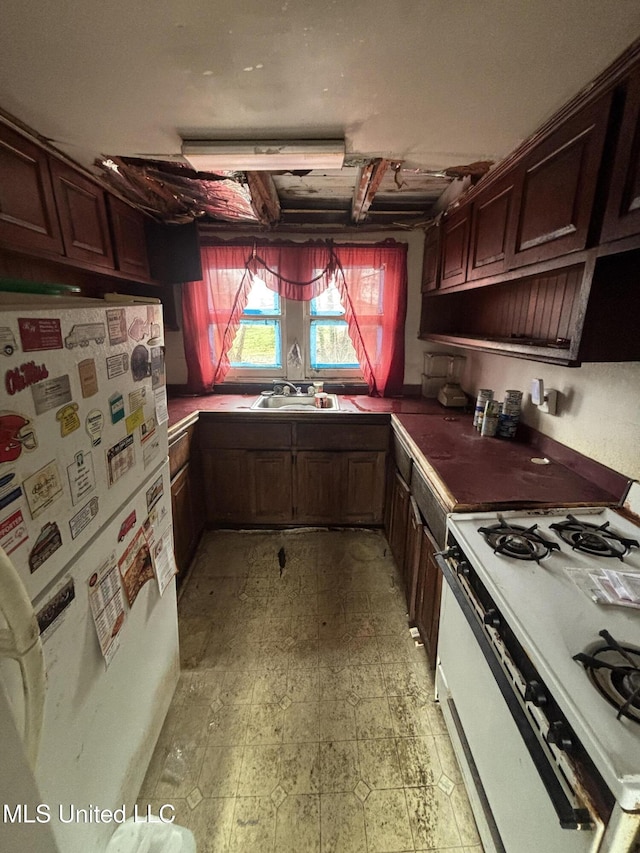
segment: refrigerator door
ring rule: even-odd
[[[31,598],[37,597],[94,537],[132,493],[167,457],[162,313],[160,304],[126,306],[95,300],[79,300],[76,308],[65,299],[57,307],[37,308],[37,303],[3,308],[0,324],[0,339],[6,342],[0,353],[4,373],[0,396],[0,544],[17,568]]]
[[[62,852],[75,853],[104,850],[118,822],[94,820],[98,811],[124,809],[120,816],[129,818],[179,677],[178,639],[171,525],[169,468],[167,462],[136,491],[100,533],[35,604],[41,628],[47,679],[41,740],[35,775],[42,802],[51,809],[50,827]],[[154,564],[162,572],[162,592],[153,570]],[[94,819],[86,821],[80,809],[94,815]],[[17,844],[12,849],[31,849]],[[6,771],[0,763],[0,778]]]

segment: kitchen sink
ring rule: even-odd
[[[251,410],[267,411],[290,412],[315,412],[334,411],[339,410],[339,402],[336,394],[327,394],[323,399],[325,405],[321,408],[316,408],[314,396],[306,395],[260,395],[251,406]]]

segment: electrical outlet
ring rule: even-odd
[[[557,402],[558,392],[554,389],[545,389],[544,401],[539,404],[538,408],[539,412],[552,415],[556,415],[557,409]]]

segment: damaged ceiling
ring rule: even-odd
[[[45,3],[34,0],[4,0],[0,33],[0,109],[34,130],[58,150],[99,177],[138,206],[167,221],[205,220],[225,228],[256,227],[264,229],[313,226],[420,227],[494,162],[499,162],[621,53],[640,33],[640,4],[635,0],[482,0],[350,0],[158,0],[151,5],[123,0],[87,4],[85,0]],[[183,138],[231,140],[343,139],[347,155],[343,169],[330,171],[195,173],[180,154]]]

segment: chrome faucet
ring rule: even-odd
[[[302,395],[302,389],[300,386],[296,386],[292,383],[285,380],[278,379],[273,381],[273,386],[275,394],[283,393],[285,386],[288,386],[297,395]]]

